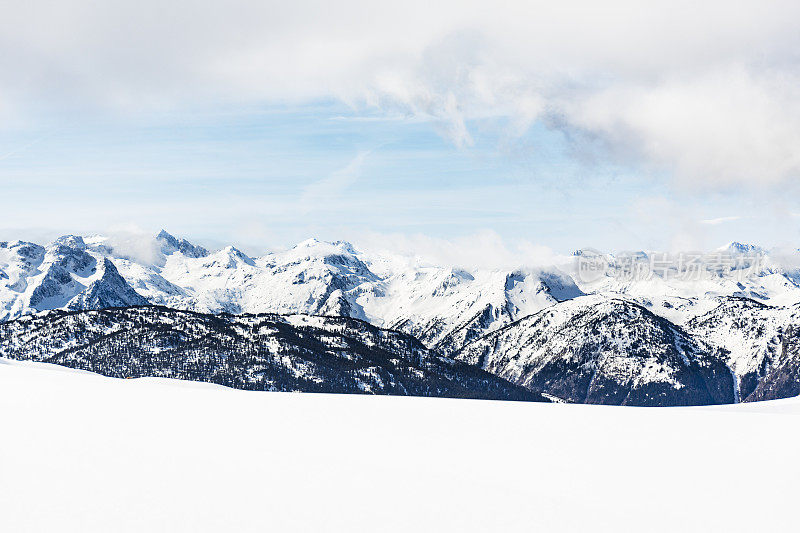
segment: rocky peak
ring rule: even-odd
[[[185,256],[192,258],[197,258],[209,256],[209,251],[202,247],[191,243],[185,239],[178,239],[162,229],[155,239],[161,243],[161,250],[166,256],[176,252],[180,252]]]
[[[69,302],[68,308],[77,310],[92,309],[100,309],[112,307],[122,307],[146,305],[150,302],[130,287],[109,259],[104,258],[102,265],[102,274],[100,278],[92,282],[86,289]]]

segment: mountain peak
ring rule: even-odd
[[[337,240],[332,242],[333,245],[341,248],[348,253],[354,255],[358,253],[354,246],[350,242],[341,240]]]
[[[346,241],[339,240],[331,242],[319,240],[315,238],[310,238],[299,243],[284,253],[285,257],[292,257],[298,260],[307,260],[311,259],[327,261],[332,258],[336,262],[343,262],[361,261],[356,257],[359,253],[352,244]]]
[[[251,266],[255,266],[254,260],[233,246],[228,246],[212,254],[208,255],[203,264],[209,266],[214,265],[219,266],[225,269],[233,269],[238,268],[242,263]]]
[[[743,243],[737,241],[733,241],[727,245],[722,247],[718,249],[718,251],[727,252],[735,254],[750,254],[759,253],[763,252],[763,248],[753,244]]]
[[[103,271],[101,277],[90,284],[85,291],[81,293],[68,303],[68,308],[76,310],[95,309],[101,309],[111,307],[123,307],[149,304],[148,300],[136,292],[119,273],[113,263],[108,258],[104,258],[101,267]]]
[[[239,260],[251,266],[254,266],[254,261],[247,255],[238,249],[232,246],[228,246],[223,249],[224,253],[229,256]]]
[[[161,243],[161,250],[165,255],[169,255],[177,251],[190,258],[197,258],[209,256],[209,251],[200,246],[195,245],[185,239],[178,239],[169,233],[162,229],[155,239]]]
[[[296,244],[293,248],[297,249],[302,248],[308,248],[317,246],[324,243],[316,238],[311,237]]]
[[[85,250],[87,246],[83,238],[84,237],[73,235],[63,235],[54,240],[52,244],[54,246],[63,246],[74,249],[79,250]]]
[[[177,239],[169,233],[167,232],[163,229],[162,228],[156,237],[157,240],[163,240],[169,242],[177,242]]]
[[[328,241],[321,240],[312,237],[296,244],[292,249],[321,248],[336,248],[340,253],[343,252],[354,255],[358,253],[355,247],[350,242],[342,240]]]

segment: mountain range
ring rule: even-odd
[[[415,257],[362,251],[347,242],[305,241],[288,250],[252,257],[231,246],[213,252],[163,231],[147,242],[146,253],[130,253],[104,236],[63,236],[44,246],[22,241],[0,243],[0,356],[51,361],[120,377],[171,375],[247,388],[384,393],[515,399],[555,398],[573,402],[637,405],[699,405],[778,398],[800,394],[800,358],[797,341],[800,322],[800,277],[789,261],[754,246],[735,243],[716,252],[720,259],[703,275],[686,279],[665,268],[632,277],[624,265],[656,265],[662,256],[652,251],[613,255],[581,250],[560,266],[506,270],[466,269],[432,264]],[[373,341],[376,336],[406,339],[431,364],[410,366],[409,358]],[[343,341],[347,352],[360,354],[345,373],[340,368]],[[589,257],[600,273],[587,278],[579,267]],[[175,366],[190,361],[198,365],[187,371]],[[253,371],[270,369],[256,380]],[[351,333],[370,329],[366,338]]]

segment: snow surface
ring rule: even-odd
[[[795,531],[800,461],[796,450],[800,431],[800,399],[704,408],[643,408],[411,398],[248,392],[164,379],[117,380],[40,363],[0,361],[0,421],[3,441],[0,457],[0,529],[13,532],[338,531]]]

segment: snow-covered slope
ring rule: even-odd
[[[542,397],[474,367],[442,357],[426,348],[416,339],[400,332],[384,330],[352,318],[299,315],[213,315],[148,306],[72,312],[56,310],[0,324],[0,356],[21,360],[44,361],[122,378],[154,376],[211,382],[243,389],[284,391],[358,393],[543,401]]]
[[[593,295],[578,298],[558,304],[503,328],[466,346],[456,353],[456,358],[484,369],[530,389],[577,402],[632,405],[692,405],[730,403],[735,402],[733,376],[721,359],[683,331],[664,319],[629,301]]]
[[[19,533],[57,531],[61,533],[331,531],[476,531],[724,532],[793,531],[797,527],[796,504],[800,462],[796,459],[800,430],[800,403],[797,399],[704,408],[626,409],[602,406],[242,391],[165,379],[118,380],[40,363],[7,363],[0,358],[0,419],[3,441],[0,457],[0,523],[4,531]]]

